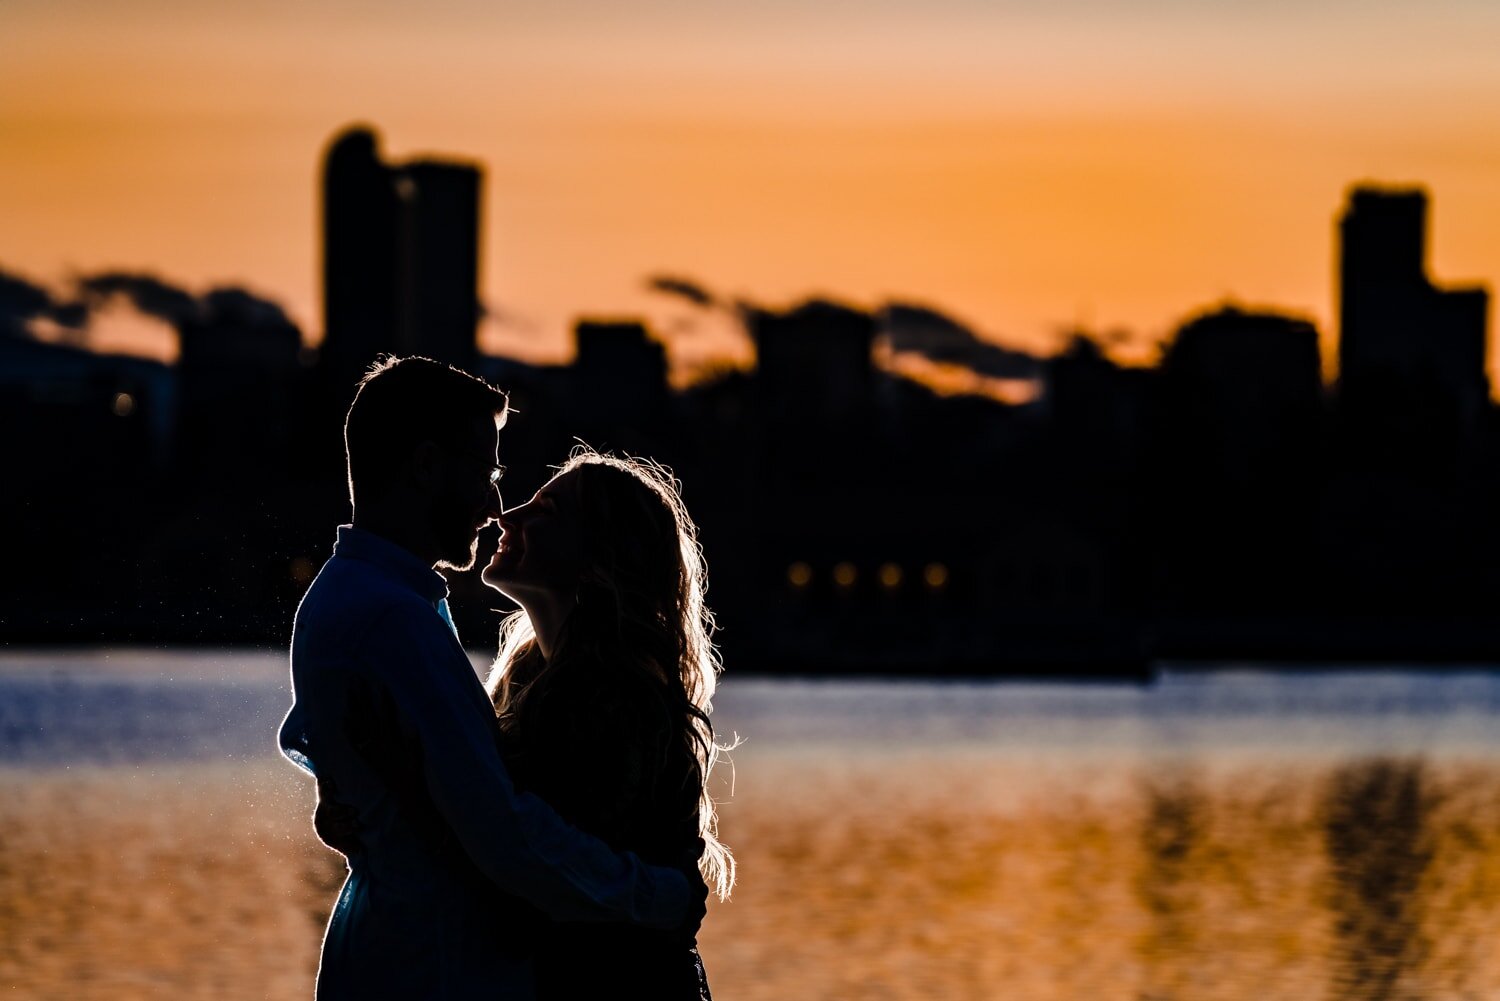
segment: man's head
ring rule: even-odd
[[[479,530],[500,513],[497,460],[498,430],[505,421],[509,406],[505,394],[481,380],[451,366],[420,357],[382,358],[362,378],[344,424],[351,501],[359,519],[371,515],[384,525],[399,519],[402,541],[435,563],[462,570],[473,564]]]

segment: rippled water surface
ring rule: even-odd
[[[1500,997],[1500,675],[1484,671],[1289,673],[1171,670],[1154,686],[725,681],[715,720],[746,739],[721,779],[723,833],[741,860],[741,882],[731,903],[712,907],[701,944],[719,998],[1335,999]],[[273,735],[288,699],[282,655],[105,652],[0,656],[0,986],[19,998],[309,998],[322,924],[342,876],[341,863],[310,837],[311,788],[274,754]]]

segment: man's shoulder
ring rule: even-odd
[[[386,634],[432,620],[441,625],[431,605],[418,594],[389,577],[357,561],[335,557],[327,562],[301,601],[294,621],[293,638],[294,658],[300,648],[309,653],[330,648],[350,652],[373,634]]]

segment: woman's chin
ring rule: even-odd
[[[509,578],[498,560],[494,560],[481,571],[481,579],[484,584],[496,590],[503,591]]]

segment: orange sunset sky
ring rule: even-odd
[[[891,297],[937,305],[1000,343],[1047,350],[1071,327],[1130,330],[1141,358],[1188,313],[1226,298],[1308,314],[1332,334],[1334,221],[1352,181],[1423,182],[1433,195],[1430,265],[1440,283],[1497,281],[1500,262],[1500,4],[1476,0],[1394,3],[1377,0],[1053,0],[872,0],[867,3],[724,0],[366,3],[10,0],[0,5],[0,268],[61,288],[72,276],[106,268],[148,270],[193,289],[234,282],[281,302],[314,340],[319,336],[317,185],[318,158],[334,131],[357,120],[378,126],[391,158],[439,152],[486,167],[481,295],[496,312],[481,333],[486,348],[540,359],[565,357],[569,323],[578,313],[646,314],[689,364],[742,350],[720,325],[682,326],[679,305],[643,290],[646,276],[666,272],[775,306],[818,292],[872,307]],[[92,334],[96,347],[162,353],[172,340],[149,324],[105,316]]]

